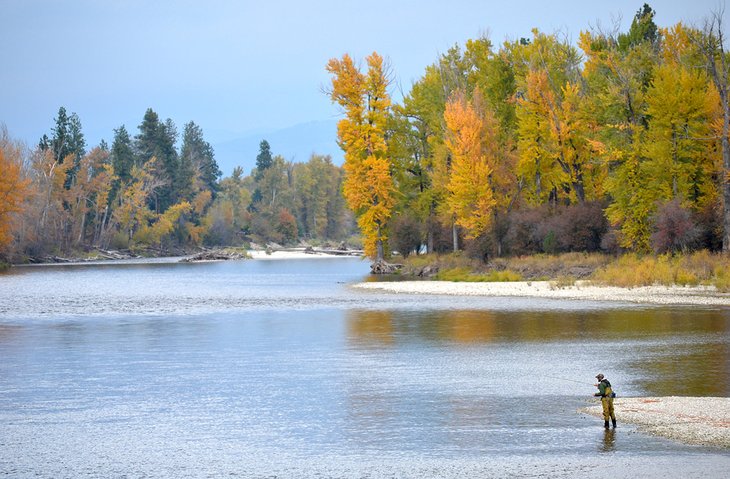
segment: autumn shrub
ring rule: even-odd
[[[495,254],[495,242],[494,235],[487,233],[466,241],[464,245],[464,251],[467,257],[478,261],[485,262],[492,256]]]
[[[600,244],[600,250],[607,254],[618,255],[622,250],[618,239],[619,231],[615,228],[609,227],[601,239]]]
[[[507,246],[507,253],[513,255],[525,255],[539,252],[542,250],[544,237],[542,234],[542,225],[548,213],[547,208],[541,207],[536,208],[522,208],[511,212],[508,218],[509,225],[505,237],[505,242]]]
[[[717,252],[722,250],[722,234],[723,230],[722,221],[722,208],[720,203],[709,203],[699,210],[695,216],[696,224],[699,232],[697,242],[698,248],[709,250],[711,252]]]
[[[557,244],[557,249],[562,252],[578,251],[583,252],[593,252],[600,251],[602,239],[608,230],[608,223],[603,212],[605,205],[601,202],[586,202],[578,204],[565,206],[556,210],[553,216],[551,231],[554,233]]]
[[[395,218],[391,226],[390,239],[391,249],[400,253],[405,259],[413,252],[418,253],[422,243],[422,232],[421,223],[415,218],[407,214],[403,214]]]
[[[453,230],[451,225],[445,225],[435,220],[427,221],[427,231],[431,231],[433,246],[433,252],[440,253],[449,253],[453,251]],[[457,231],[459,244],[462,244],[463,238],[461,233]]]
[[[654,218],[654,231],[650,238],[650,242],[653,249],[657,254],[683,252],[690,250],[696,243],[700,235],[700,231],[693,220],[691,212],[681,206],[680,201],[676,199],[660,206]]]
[[[298,229],[296,219],[287,208],[282,208],[277,215],[275,229],[277,242],[284,244],[290,244],[295,243],[298,237]]]
[[[262,212],[252,217],[250,225],[250,233],[255,240],[256,243],[265,244],[268,242],[273,240],[275,233],[271,216]]]
[[[556,254],[566,252],[596,252],[601,250],[602,241],[608,230],[608,224],[603,212],[605,205],[601,202],[588,202],[580,204],[564,205],[550,208],[546,206],[526,207],[511,212],[507,220],[508,225],[504,237],[507,254],[522,255],[540,253]]]

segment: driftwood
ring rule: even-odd
[[[321,254],[343,256],[362,256],[363,252],[356,250],[330,249],[317,249],[310,247],[306,247],[303,253],[310,254]]]
[[[361,250],[333,249],[329,249],[315,248],[311,246],[307,246],[306,248],[288,248],[267,246],[266,250],[266,254],[271,254],[277,252],[291,252],[317,255],[319,254],[324,255],[347,256],[351,256],[360,257],[365,253]]]
[[[393,274],[399,270],[404,266],[401,264],[395,264],[389,263],[383,260],[378,260],[371,265],[371,274]]]
[[[128,253],[118,251],[114,250],[104,250],[97,248],[95,250],[97,254],[103,258],[108,259],[114,260],[129,259],[133,258],[134,256]]]
[[[240,259],[246,259],[247,255],[241,253],[237,253],[221,251],[204,251],[197,254],[181,259],[180,262],[186,263],[206,261],[218,261]]]

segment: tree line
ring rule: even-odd
[[[181,137],[171,119],[162,121],[153,109],[146,110],[136,135],[132,136],[123,125],[115,130],[111,146],[104,142],[88,151],[79,116],[60,107],[50,134],[43,135],[37,146],[31,149],[10,137],[5,126],[0,127],[0,259],[17,262],[54,255],[79,253],[93,248],[102,249],[156,250],[162,253],[173,253],[200,246],[240,246],[251,242],[291,244],[302,238],[312,241],[343,241],[353,233],[352,219],[339,192],[343,172],[326,156],[313,155],[308,162],[295,164],[272,154],[269,143],[262,140],[254,171],[247,177],[239,166],[230,177],[222,178],[211,145],[205,140],[202,129],[192,121],[184,125]]]
[[[338,127],[338,141],[345,154],[344,193],[362,231],[367,253],[381,259],[391,248],[404,253],[461,250],[480,258],[509,254],[570,251],[602,251],[671,252],[701,248],[730,251],[730,108],[728,95],[730,58],[724,50],[721,17],[715,14],[701,29],[679,24],[663,29],[654,23],[655,11],[646,4],[636,12],[628,31],[594,29],[581,32],[576,46],[560,35],[533,30],[530,38],[508,41],[496,48],[488,38],[477,38],[450,49],[425,70],[399,104],[391,102],[387,89],[390,80],[388,66],[376,52],[367,57],[364,70],[347,54],[326,64],[332,79],[329,96],[345,113]]]

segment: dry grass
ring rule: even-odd
[[[624,287],[659,285],[714,285],[719,291],[730,292],[730,257],[705,251],[683,255],[640,256],[633,254],[626,254],[617,258],[603,254],[569,253],[557,255],[537,255],[507,258],[496,258],[487,264],[471,259],[460,253],[440,255],[435,254],[412,256],[406,259],[403,274],[414,276],[427,267],[437,271],[436,280],[483,282],[534,280],[553,281],[555,287],[560,288],[573,284],[575,280],[588,279],[600,284]]]
[[[593,272],[609,263],[613,258],[604,254],[570,253],[555,255],[548,255],[544,254],[509,258],[499,258],[492,261],[489,265],[495,269],[513,270],[527,279],[536,280],[553,280],[560,279],[561,283],[568,283],[575,280],[588,278]]]
[[[410,256],[404,261],[405,265],[402,274],[416,276],[427,267],[439,271],[437,279],[456,281],[489,281],[552,280],[558,278],[565,284],[588,277],[595,270],[611,261],[611,257],[598,254],[570,253],[558,255],[540,255],[506,258],[497,258],[486,264],[480,261],[472,259],[460,253],[453,253],[440,255],[435,254],[414,256]]]
[[[461,268],[442,270],[436,275],[436,280],[463,282],[500,282],[521,281],[522,277],[520,274],[510,270],[498,271],[493,270],[483,274],[475,273],[468,269],[459,267]]]
[[[719,291],[730,291],[730,258],[720,254],[715,254],[704,251],[700,251],[685,255],[640,256],[632,254],[623,255],[613,262],[598,270],[592,275],[591,279],[599,283],[610,285],[625,287],[660,285],[679,285],[683,286],[714,285]]]

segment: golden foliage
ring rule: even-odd
[[[341,59],[330,59],[326,69],[332,76],[331,100],[343,108],[345,116],[338,124],[338,142],[345,154],[345,176],[343,190],[348,206],[357,214],[357,221],[363,235],[365,252],[370,257],[382,258],[384,248],[383,244],[387,237],[387,223],[392,213],[394,188],[390,161],[387,157],[387,147],[385,137],[385,129],[390,107],[390,99],[387,93],[387,80],[382,57],[375,53],[367,57],[368,70],[366,75],[360,72],[349,55],[345,54]]]
[[[3,148],[0,148],[0,251],[1,253],[12,240],[13,223],[14,215],[23,211],[22,205],[26,190],[29,184],[29,180],[22,177],[20,161],[5,152]]]
[[[452,154],[451,174],[447,185],[448,195],[446,201],[449,212],[454,216],[456,224],[464,228],[468,238],[474,238],[486,232],[492,222],[494,208],[496,204],[490,180],[498,154],[496,131],[496,121],[490,111],[481,109],[478,98],[476,107],[465,99],[464,94],[457,94],[447,103],[444,115],[447,131],[446,144]]]

